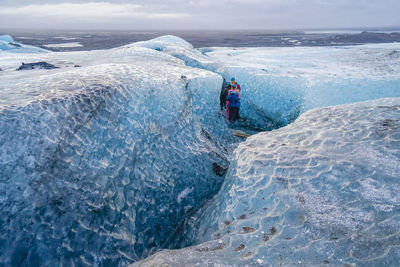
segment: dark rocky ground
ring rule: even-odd
[[[139,41],[148,40],[163,35],[170,34],[178,36],[186,40],[191,43],[196,47],[210,47],[214,46],[231,47],[279,47],[302,46],[329,46],[356,45],[370,43],[381,43],[400,42],[400,31],[386,32],[355,32],[351,34],[341,34],[318,32],[307,34],[300,31],[277,32],[265,31],[158,31],[67,31],[15,31],[0,30],[0,35],[5,34],[10,34],[19,42],[44,48],[45,44],[56,44],[74,42],[80,43],[83,47],[61,48],[46,48],[55,51],[78,51],[83,50],[106,49],[120,46]]]

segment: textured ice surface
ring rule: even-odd
[[[27,45],[24,45],[20,43],[14,41],[12,37],[8,35],[4,35],[0,36],[0,57],[3,50],[4,51],[5,51],[17,53],[42,53],[47,52],[47,50]]]
[[[285,125],[293,120],[301,113],[313,108],[355,102],[385,97],[400,97],[400,75],[400,43],[381,44],[341,47],[307,47],[285,48],[208,48],[202,50],[206,55],[219,60],[222,66],[218,66],[215,70],[226,78],[235,77],[242,87],[242,96],[241,115],[264,128],[268,123],[264,118],[268,118],[281,125]]]
[[[69,53],[19,54],[5,52],[1,55],[0,107],[0,265],[13,266],[44,266],[125,265],[143,257],[159,248],[168,247],[179,231],[182,218],[191,214],[207,199],[215,194],[223,180],[213,172],[213,162],[226,167],[228,163],[226,145],[232,137],[219,114],[219,93],[222,82],[221,76],[208,71],[187,67],[184,62],[166,54],[146,48],[135,46],[102,51]],[[22,62],[46,61],[61,68],[52,70],[14,71]]]
[[[368,266],[397,266],[400,261],[400,121],[400,98],[391,98],[317,109],[305,113],[293,123],[281,129],[258,134],[248,139],[235,150],[234,158],[221,190],[205,210],[199,222],[199,230],[196,234],[198,245],[180,250],[164,250],[132,266],[214,266],[341,266],[346,264]]]

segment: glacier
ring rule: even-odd
[[[53,52],[21,46],[17,49],[0,48],[0,229],[0,265],[11,266],[32,265],[125,266],[133,262],[139,266],[168,264],[173,265],[223,266],[295,264],[392,264],[398,261],[398,213],[399,127],[400,65],[399,44],[312,48],[211,48],[195,49],[187,42],[175,36],[164,36],[112,49],[77,52]],[[233,75],[242,87],[241,120],[238,125],[228,123],[219,109],[219,94],[224,79],[229,80]],[[258,134],[241,143],[232,133],[232,128],[274,130]],[[22,62],[28,63],[40,61],[51,63],[58,69],[15,71]],[[229,167],[225,177],[214,170]],[[9,43],[11,37],[2,37],[2,42]],[[366,100],[373,101],[343,105]]]

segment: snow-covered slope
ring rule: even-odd
[[[340,265],[387,266],[396,266],[400,260],[400,217],[400,97],[318,109],[307,112],[289,126],[270,132],[260,133],[250,138],[236,149],[227,177],[219,193],[200,218],[196,246],[174,251],[165,250],[132,266],[209,266],[336,266]]]

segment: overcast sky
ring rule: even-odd
[[[198,0],[139,0],[135,1],[117,0],[90,1],[62,0],[0,0],[0,28],[47,29],[107,29],[140,30],[183,29],[289,29],[381,27],[400,26],[400,0]]]

